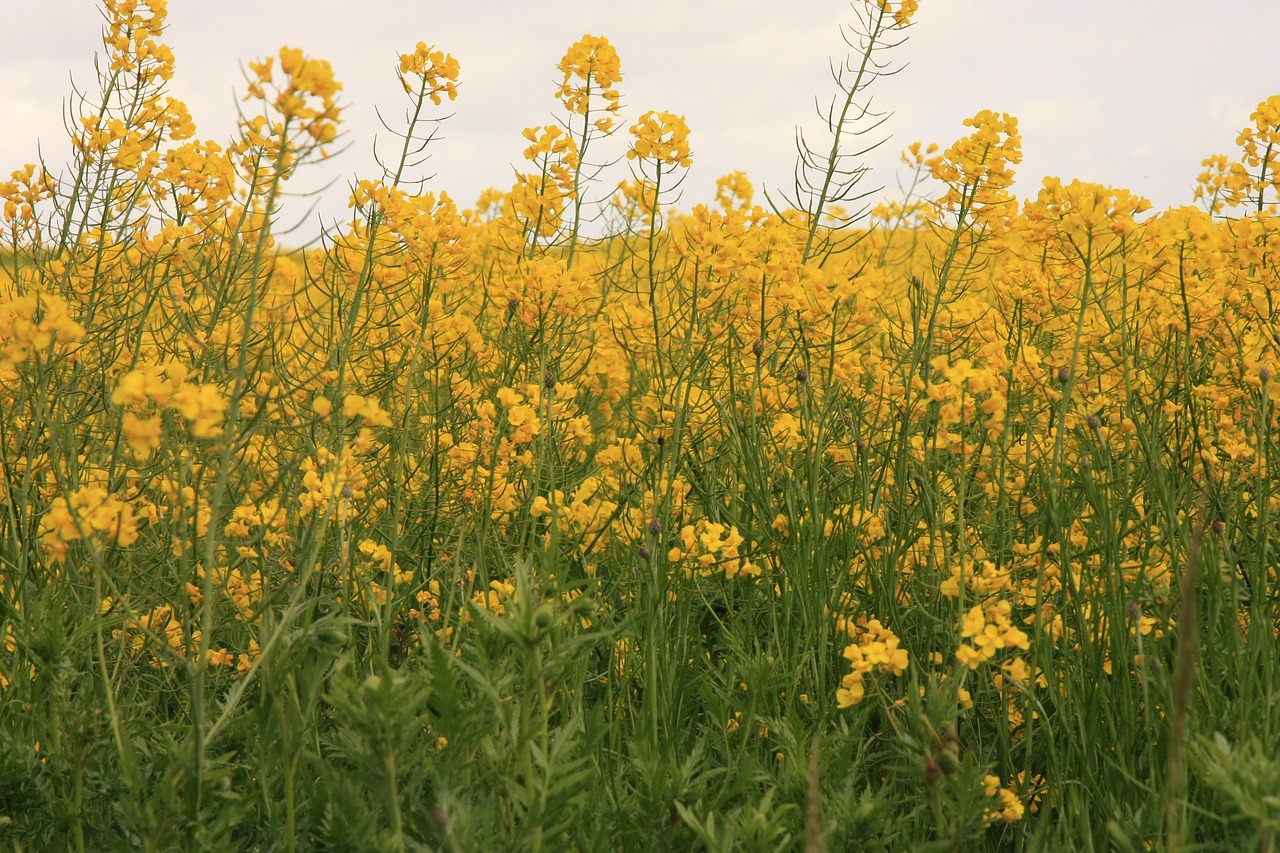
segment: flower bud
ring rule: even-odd
[[[948,744],[946,748],[939,752],[936,757],[937,766],[944,775],[952,775],[956,773],[961,769],[961,765],[958,754],[958,744]]]

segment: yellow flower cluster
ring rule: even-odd
[[[200,631],[188,631],[177,617],[172,606],[162,604],[141,615],[130,615],[126,623],[127,627],[113,631],[113,637],[125,643],[135,656],[140,654],[149,644],[152,639],[158,639],[171,656],[181,659],[186,657],[188,647],[198,646],[201,638]],[[100,605],[103,612],[110,612],[118,606],[115,600],[109,598],[103,600]],[[152,666],[161,667],[171,664],[170,656],[152,658]]]
[[[223,534],[231,542],[236,542],[236,551],[239,556],[246,559],[260,558],[269,549],[279,549],[286,545],[292,538],[287,531],[288,516],[282,509],[278,500],[270,499],[259,503],[245,502],[235,508],[223,529]]]
[[[944,431],[964,423],[977,411],[983,415],[983,427],[993,440],[998,440],[1003,431],[1008,402],[1005,392],[1007,383],[999,371],[976,367],[971,360],[962,358],[951,364],[947,356],[938,356],[930,364],[942,379],[929,387],[929,397],[939,404],[939,425]],[[942,433],[939,438],[949,444],[960,437]]]
[[[1060,179],[1047,177],[1035,200],[1026,204],[1024,214],[1031,229],[1030,239],[1040,238],[1046,241],[1062,241],[1064,237],[1081,246],[1090,239],[1105,245],[1100,238],[1104,231],[1118,237],[1126,237],[1138,229],[1137,217],[1151,208],[1150,201],[1127,190],[1110,188],[1099,184],[1074,180],[1064,186]]]
[[[1277,162],[1280,158],[1280,95],[1274,95],[1259,103],[1250,117],[1252,124],[1241,131],[1236,141],[1243,151],[1240,163],[1247,172],[1251,170],[1249,186],[1243,188],[1243,195],[1256,200],[1259,210],[1265,202],[1267,187],[1272,190],[1273,200],[1276,193],[1280,193],[1280,171],[1277,167]],[[1230,200],[1237,203],[1244,200],[1240,195],[1233,195]]]
[[[138,459],[144,460],[160,447],[163,421],[158,413],[148,417],[140,417],[139,412],[153,412],[157,409],[170,410],[182,416],[183,422],[192,436],[202,439],[212,439],[222,436],[222,423],[228,404],[225,395],[213,384],[188,382],[189,369],[178,361],[171,361],[161,364],[132,370],[120,377],[111,398],[113,404],[127,408],[123,418],[123,428],[127,440]]]
[[[739,551],[745,541],[736,527],[701,519],[696,524],[683,526],[678,533],[679,544],[669,549],[666,557],[672,564],[685,566],[684,571],[688,574],[696,572],[708,577],[714,570],[722,573],[725,578],[731,579],[738,576],[755,577],[761,575],[761,568],[748,560],[742,559]]]
[[[715,197],[716,203],[725,211],[751,209],[754,199],[754,187],[746,173],[741,171],[735,171],[717,178]]]
[[[317,448],[313,457],[303,460],[301,466],[303,491],[298,494],[297,498],[299,511],[304,514],[317,513],[324,515],[336,511],[350,512],[353,502],[366,498],[370,480],[361,459],[363,455],[354,447],[345,448],[341,454],[335,454],[326,447]],[[364,435],[365,441],[372,445],[370,436]]]
[[[249,571],[236,567],[230,568],[216,567],[210,573],[212,588],[220,591],[225,598],[232,606],[235,620],[239,622],[254,622],[259,620],[264,584],[263,574],[259,571]],[[187,585],[188,596],[194,607],[199,607],[203,600],[202,585],[194,582]],[[201,566],[197,566],[197,580],[203,581],[207,571]]]
[[[460,66],[458,60],[451,55],[419,41],[413,53],[400,54],[398,71],[400,79],[406,93],[414,94],[415,86],[408,81],[409,74],[421,80],[417,86],[423,96],[436,105],[440,105],[443,99],[456,100]]]
[[[69,497],[56,497],[41,520],[40,538],[52,561],[65,562],[68,543],[100,534],[108,541],[120,548],[127,548],[137,541],[139,536],[138,519],[131,504],[108,492],[105,487],[93,485],[75,489]]]
[[[35,212],[38,204],[52,198],[57,186],[56,178],[34,164],[25,164],[23,168],[12,171],[9,181],[0,181],[0,198],[3,202],[3,207],[0,211],[0,221],[6,225],[12,241],[20,239],[40,241],[39,222]]]
[[[918,10],[918,0],[902,0],[895,6],[891,0],[867,0],[867,2],[874,4],[875,8],[886,14],[891,15],[895,26],[900,29],[909,25],[913,17]]]
[[[1022,158],[1021,141],[1016,118],[1008,114],[983,110],[964,120],[964,126],[974,128],[973,133],[958,140],[939,155],[929,158],[926,162],[934,178],[946,184],[948,190],[936,203],[938,209],[962,216],[968,215],[980,222],[1011,215],[1010,206],[1016,202],[1010,191],[1014,174],[1010,166],[1019,164]]]
[[[85,327],[74,318],[70,304],[58,295],[33,293],[21,296],[0,295],[0,376],[12,375],[19,365],[34,354],[53,356],[56,352],[45,352],[49,350],[66,350],[65,345],[81,341],[86,335]]]
[[[567,195],[573,193],[572,175],[578,164],[578,154],[573,137],[567,135],[558,125],[549,125],[538,128],[526,128],[521,135],[531,143],[523,152],[523,157],[533,163],[545,162],[547,174],[556,182],[563,193]]]
[[[103,0],[106,25],[103,40],[111,54],[111,72],[134,74],[145,80],[152,78],[166,81],[172,78],[174,57],[169,47],[157,41],[161,37],[167,12],[167,0]]]
[[[516,588],[514,584],[508,581],[495,580],[490,582],[488,589],[476,592],[472,598],[473,604],[498,616],[505,615],[509,607],[516,603]]]
[[[989,824],[999,820],[1010,822],[1015,822],[1021,819],[1025,812],[1025,806],[1018,794],[1017,790],[1011,787],[1002,787],[999,777],[987,774],[983,779],[983,787],[985,795],[989,798],[996,800],[995,804],[988,806],[984,811],[984,822]]]
[[[571,113],[588,116],[591,106],[591,95],[596,94],[603,98],[605,111],[610,114],[596,120],[595,127],[606,134],[613,128],[614,115],[620,110],[620,95],[615,87],[622,79],[620,58],[607,38],[587,34],[570,46],[557,67],[564,77],[556,95]]]
[[[392,551],[385,545],[370,539],[363,539],[356,548],[364,558],[357,571],[338,579],[338,585],[348,585],[352,590],[351,599],[371,609],[385,606],[390,595],[389,589],[410,584],[414,578],[413,573],[404,569],[395,561]]]
[[[1206,169],[1198,175],[1194,196],[1195,200],[1204,204],[1210,214],[1220,214],[1230,204],[1237,204],[1242,201],[1252,185],[1252,180],[1243,162],[1230,160],[1225,154],[1215,154],[1205,159],[1201,165]]]
[[[861,702],[865,695],[865,677],[877,670],[900,676],[909,666],[908,652],[900,646],[899,638],[877,619],[853,622],[844,617],[839,618],[841,626],[855,641],[844,648],[843,655],[850,663],[850,671],[844,675],[836,692],[836,701],[839,708],[848,708]]]
[[[357,418],[361,418],[361,424],[366,427],[383,426],[391,426],[390,414],[382,408],[376,399],[353,393],[349,393],[344,396],[342,409],[343,417],[349,421]]]
[[[1026,633],[1014,626],[1011,621],[1012,607],[1006,600],[997,600],[985,606],[975,605],[966,612],[962,620],[961,636],[971,642],[960,645],[956,653],[956,660],[974,670],[1003,650],[1009,648],[1030,649],[1030,641]]]
[[[627,158],[643,160],[652,159],[662,167],[688,167],[692,162],[689,141],[689,129],[683,116],[651,110],[642,115],[629,130],[633,138],[631,146],[627,152]]]
[[[251,78],[245,99],[268,100],[284,119],[286,125],[297,122],[314,142],[322,145],[335,140],[341,111],[336,99],[343,85],[334,78],[332,66],[327,60],[308,58],[301,49],[284,46],[278,52],[280,69],[287,79],[277,84],[274,73],[275,56],[248,63]],[[268,99],[267,84],[275,84],[274,97]]]
[[[580,163],[577,145],[574,138],[554,124],[538,128],[526,128],[522,134],[529,144],[522,155],[537,166],[537,171],[532,174],[517,172],[515,184],[505,200],[505,206],[522,225],[522,231],[543,239],[552,238],[561,228],[567,205],[576,197],[576,177]]]

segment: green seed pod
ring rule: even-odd
[[[347,632],[335,626],[329,626],[316,631],[314,635],[317,641],[321,646],[330,648],[341,647],[345,645],[348,639]]]
[[[936,757],[936,762],[938,767],[944,775],[952,775],[958,772],[961,766],[958,754],[958,750],[949,747],[938,753]]]

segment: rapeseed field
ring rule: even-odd
[[[523,130],[527,147],[511,188],[464,203],[418,178],[422,153],[459,90],[460,64],[442,48],[418,42],[395,65],[409,109],[383,173],[350,186],[350,217],[301,250],[275,234],[289,179],[333,151],[343,127],[342,87],[328,63],[292,46],[249,64],[239,135],[224,143],[198,138],[186,107],[167,93],[175,58],[163,42],[163,0],[102,0],[106,24],[98,80],[69,127],[75,154],[65,169],[26,164],[0,185],[0,847],[6,850],[1273,850],[1280,827],[1280,483],[1274,475],[1280,395],[1280,94],[1257,105],[1230,154],[1209,157],[1188,206],[1159,211],[1127,189],[1049,178],[1025,201],[1010,189],[1023,152],[1016,116],[979,110],[944,144],[911,143],[902,158],[914,179],[902,200],[867,206],[858,155],[875,120],[867,101],[917,12],[914,0],[858,0],[824,138],[801,139],[794,188],[764,194],[740,171],[718,180],[715,203],[680,209],[676,193],[696,151],[696,127],[661,109],[623,114],[621,59],[606,37],[583,36],[558,61],[553,123]],[[628,180],[606,185],[596,153],[605,138],[625,139]]]

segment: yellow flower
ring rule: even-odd
[[[228,402],[215,385],[207,384],[183,384],[174,393],[169,405],[182,415],[192,435],[197,438],[216,438],[222,435],[222,421]]]
[[[286,135],[286,128],[296,123],[310,137],[312,146],[322,146],[336,139],[341,110],[336,101],[337,93],[344,87],[334,77],[331,64],[325,60],[307,57],[300,49],[284,46],[279,51],[280,68],[288,80],[276,82],[271,59],[249,63],[251,78],[245,98],[269,101],[283,118],[283,122],[270,122],[263,116],[257,116],[242,122],[242,148],[269,149]],[[296,141],[288,153],[295,155],[314,149],[298,149]],[[286,157],[285,172],[291,171],[293,157]],[[275,86],[274,98],[268,97],[267,85]]]
[[[974,128],[973,133],[958,140],[942,154],[929,158],[926,162],[935,178],[947,184],[947,192],[936,203],[938,209],[971,216],[980,222],[1015,212],[1014,198],[1010,191],[1015,174],[1009,166],[1019,164],[1022,158],[1021,140],[1016,117],[1009,114],[983,110],[964,121],[964,126]]]
[[[614,87],[622,78],[619,56],[607,38],[587,34],[571,45],[557,67],[563,75],[563,80],[557,92],[557,96],[571,113],[586,115],[590,109],[590,96],[597,93],[604,99],[606,112],[616,113],[620,107],[620,95]],[[612,127],[612,119],[605,118],[598,120],[597,129],[607,133]]]
[[[913,16],[918,10],[918,0],[901,0],[895,9],[893,3],[888,0],[871,0],[877,8],[884,13],[892,16],[894,27],[901,28],[908,26]]]
[[[361,417],[366,426],[391,426],[391,417],[380,405],[377,400],[356,394],[348,394],[344,397],[343,406],[343,416],[347,419]]]
[[[629,130],[633,138],[631,147],[626,154],[628,159],[652,159],[668,167],[688,167],[692,161],[688,139],[689,129],[683,116],[650,110],[643,115]]]
[[[541,422],[533,407],[525,404],[512,406],[507,413],[508,422],[514,429],[511,440],[515,444],[525,444],[541,433]]]
[[[413,53],[400,54],[398,72],[403,87],[406,92],[412,93],[416,87],[408,79],[408,74],[420,78],[417,88],[436,105],[440,105],[444,97],[452,101],[457,98],[457,84],[460,71],[459,61],[451,55],[438,50],[419,40]]]
[[[512,389],[507,387],[503,387],[498,390],[497,394],[498,402],[502,405],[504,409],[510,409],[524,401],[524,397],[520,394]]]
[[[148,459],[152,452],[160,447],[161,443],[162,420],[158,417],[142,418],[130,413],[125,413],[122,423],[122,430],[127,442],[137,458],[142,461]]]
[[[984,821],[989,824],[999,820],[1010,822],[1019,821],[1025,812],[1025,808],[1016,791],[1011,788],[1002,788],[1000,779],[993,775],[986,775],[983,780],[984,790],[987,797],[997,799],[997,804],[986,808],[984,815]]]
[[[841,686],[837,691],[837,706],[843,709],[859,703],[865,695],[864,677],[877,669],[895,675],[900,675],[910,666],[907,651],[899,647],[900,639],[877,619],[872,619],[864,624],[850,624],[840,616],[837,622],[844,621],[844,629],[857,640],[843,649],[843,656],[850,661],[850,671],[842,679]]]
[[[836,690],[837,705],[838,709],[846,709],[861,702],[865,694],[863,683],[861,677],[853,678],[846,676],[842,686]]]
[[[735,171],[722,176],[716,180],[716,201],[724,211],[728,211],[736,209],[741,210],[749,209],[753,203],[754,195],[754,187],[744,171]]]

